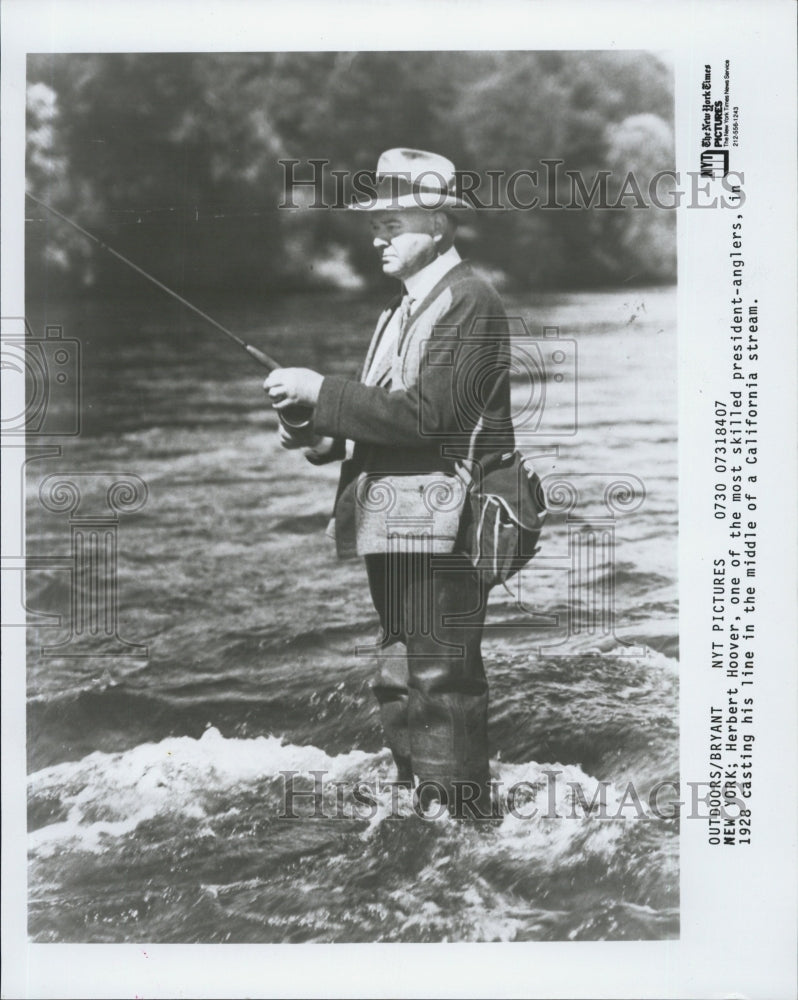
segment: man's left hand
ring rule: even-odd
[[[264,388],[267,392],[273,407],[279,411],[289,406],[296,405],[315,406],[323,380],[323,376],[317,372],[303,368],[281,368],[274,371],[268,376],[264,383]]]

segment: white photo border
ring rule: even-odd
[[[745,129],[739,167],[746,172],[746,222],[752,254],[746,278],[757,290],[770,349],[759,365],[769,392],[761,406],[760,497],[760,663],[769,680],[759,687],[758,840],[750,849],[710,850],[702,824],[684,823],[681,841],[681,938],[667,941],[440,945],[41,945],[27,940],[25,897],[25,653],[22,629],[3,630],[3,997],[240,997],[365,996],[628,997],[794,997],[796,928],[796,761],[795,512],[796,508],[795,5],[789,0],[655,4],[646,2],[472,2],[272,2],[268,0],[120,0],[102,5],[81,0],[5,0],[2,7],[2,316],[24,316],[25,59],[28,52],[255,51],[461,49],[644,49],[672,53],[676,75],[677,170],[697,170],[696,79],[702,64],[733,60]],[[727,268],[722,220],[717,213],[678,210],[679,260],[681,759],[682,778],[701,780],[706,772],[705,706],[708,696],[705,595],[691,585],[705,570],[706,489],[712,478],[700,399],[718,383],[717,329],[725,300],[716,292]]]

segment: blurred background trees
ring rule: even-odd
[[[518,184],[519,198],[547,197],[542,159],[562,159],[561,171],[579,170],[588,188],[601,171],[610,171],[611,204],[629,170],[634,171],[645,196],[652,175],[673,168],[673,81],[668,66],[652,52],[433,52],[40,55],[28,57],[28,190],[64,211],[178,290],[197,288],[268,290],[322,286],[356,287],[382,279],[361,219],[345,211],[276,208],[284,200],[282,159],[298,159],[297,177],[309,177],[308,159],[328,159],[328,198],[335,200],[333,171],[374,170],[379,152],[394,145],[427,148],[448,156],[460,170],[494,171],[539,170],[539,185]],[[668,282],[675,279],[675,212],[633,208],[629,197],[624,207],[610,210],[504,210],[473,213],[459,240],[465,253],[502,283],[526,289]],[[26,234],[27,280],[32,287],[115,288],[140,280],[28,202]],[[560,201],[570,201],[570,187],[563,172]]]

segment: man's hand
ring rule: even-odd
[[[281,423],[278,422],[278,432],[280,444],[283,448],[291,450],[300,448],[306,443],[294,437],[288,428]]]
[[[299,439],[292,434],[291,430],[280,423],[278,427],[278,435],[281,446],[286,449],[293,450],[301,448],[304,455],[311,460],[321,458],[330,452],[334,444],[333,438],[314,435],[309,442],[304,435]]]
[[[302,368],[281,368],[273,371],[264,382],[264,388],[268,394],[272,405],[279,411],[287,407],[295,405],[315,406],[323,380],[323,375],[311,370]]]

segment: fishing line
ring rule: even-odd
[[[148,272],[55,208],[26,191],[26,197],[67,224],[88,239],[132,269],[153,284],[188,308],[241,347],[263,367],[270,371],[283,367],[274,359],[238,336]],[[290,428],[302,428],[308,426],[312,411],[308,407],[297,406],[284,409],[278,416]]]

